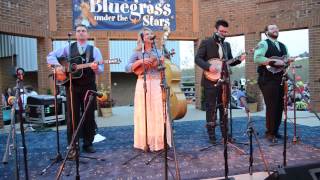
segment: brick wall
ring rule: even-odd
[[[309,28],[310,60],[310,86],[313,106],[318,110],[320,110],[319,82],[314,82],[320,79],[316,69],[320,66],[319,43],[320,11],[320,0],[249,0],[227,1],[197,0],[176,0],[176,6],[177,30],[171,34],[170,39],[193,40],[199,45],[200,40],[207,36],[211,36],[214,29],[214,22],[220,18],[224,18],[230,22],[230,34],[235,35],[244,34],[246,39],[246,46],[247,50],[255,46],[260,39],[260,34],[265,25],[269,23],[276,23],[283,30]],[[38,60],[39,68],[37,81],[39,93],[44,93],[51,87],[50,82],[47,77],[49,73],[47,68],[45,59],[51,48],[52,39],[67,39],[67,33],[72,31],[72,1],[58,0],[50,0],[50,4],[56,4],[56,9],[49,8],[49,1],[37,0],[26,0],[22,1],[14,0],[2,0],[0,3],[0,33],[4,33],[25,36],[29,36],[37,38],[38,46]],[[113,32],[109,31],[92,31],[91,36],[95,41],[95,43],[101,50],[105,59],[109,57],[108,50],[108,45],[109,39],[136,39],[136,32],[117,31]],[[256,78],[255,66],[252,61],[252,57],[248,57],[246,68],[246,74]],[[197,106],[199,106],[200,95],[200,82],[201,70],[196,67],[196,88]],[[105,73],[99,77],[99,83],[104,83],[109,87],[111,82],[109,68],[110,67],[106,66]],[[57,18],[52,18],[52,14],[50,23],[55,24],[58,31],[48,31],[52,24],[49,24],[49,12],[53,14]],[[194,25],[199,23],[199,28]],[[57,20],[56,24],[51,22]]]
[[[249,0],[229,1],[200,0],[200,31],[199,38],[202,39],[207,36],[211,35],[214,29],[214,22],[220,18],[226,19],[230,25],[230,35],[245,34],[246,50],[254,47],[260,40],[260,34],[268,23],[275,23],[279,26],[280,30],[291,30],[305,28],[309,28],[310,65],[310,75],[309,79],[311,92],[312,104],[317,111],[320,111],[320,83],[314,81],[319,80],[319,74],[318,70],[320,65],[320,57],[319,52],[320,46],[319,42],[320,38],[320,0],[257,0],[253,1]],[[248,56],[246,63],[246,75],[252,77],[257,77],[255,64],[253,64],[252,57]],[[199,73],[198,67],[196,70],[197,81],[199,81],[201,73]],[[196,88],[197,97],[202,97],[201,96],[200,88]],[[200,104],[200,99],[198,98],[196,104],[198,108]]]
[[[193,32],[193,26],[192,22],[194,17],[192,16],[193,14],[192,9],[194,1],[198,0],[176,0],[176,23],[177,30],[170,35],[170,39],[185,39],[192,40],[197,39],[197,33]],[[57,8],[56,12],[57,22],[57,31],[53,32],[51,38],[54,39],[67,39],[68,32],[72,31],[72,5],[71,1],[56,0]],[[137,39],[137,32],[115,31],[89,31],[90,35],[94,40],[96,45],[101,51],[104,59],[109,58],[109,48],[108,50],[109,39]],[[105,65],[105,70],[103,74],[98,76],[98,85],[103,84],[107,87],[111,87],[111,77],[109,65]],[[160,37],[158,31],[157,33],[157,37]]]
[[[28,36],[41,37],[48,35],[48,0],[22,0],[24,1],[16,0],[1,0],[0,3],[0,32],[5,32],[12,33],[18,35]]]

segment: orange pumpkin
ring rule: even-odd
[[[108,99],[108,95],[105,93],[104,92],[102,97],[97,97],[98,101],[102,102],[106,102]]]

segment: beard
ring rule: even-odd
[[[276,32],[270,33],[269,31],[268,36],[271,37],[273,39],[277,39],[279,34]]]

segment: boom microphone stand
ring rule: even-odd
[[[163,151],[164,153],[164,162],[165,176],[164,176],[166,180],[168,179],[168,147],[167,140],[168,142],[167,131],[168,124],[171,132],[171,139],[173,150],[175,162],[175,165],[176,179],[180,180],[180,172],[177,158],[176,154],[176,150],[173,136],[172,123],[171,113],[170,107],[170,88],[167,83],[165,73],[165,69],[164,62],[162,62],[157,50],[156,51],[157,55],[158,69],[160,72],[160,80],[161,80],[160,84],[162,95],[163,114],[164,124],[164,150],[160,153],[156,155],[160,155]],[[152,40],[153,40],[153,46],[156,50],[156,44],[154,40],[155,36],[154,36]],[[165,51],[165,46],[163,44],[163,55]],[[150,160],[151,161],[147,162],[148,164],[152,161]]]
[[[268,175],[270,175],[270,172],[267,161],[266,160],[264,154],[260,145],[260,143],[257,137],[257,134],[254,128],[253,123],[251,120],[251,118],[250,113],[247,113],[248,119],[247,130],[247,134],[249,137],[250,146],[249,169],[249,174],[252,175],[253,173],[253,139],[253,135],[255,139],[259,149],[260,155],[264,163],[265,168],[267,171]]]
[[[225,96],[225,97],[222,95],[222,100],[224,97],[227,102],[225,102],[226,106],[227,107],[224,107],[223,101],[222,104],[217,104],[216,107],[215,111],[213,115],[214,116],[216,116],[216,113],[218,106],[223,106],[223,108],[225,108],[223,113],[223,119],[222,123],[225,123],[225,121],[228,121],[228,100],[227,100],[229,97],[229,101],[230,105],[229,104],[230,110],[230,120],[231,122],[230,127],[232,130],[232,119],[231,102],[230,104],[231,98],[231,93],[230,82],[229,67],[224,60],[223,62],[222,60],[222,68],[221,77],[218,81],[216,85],[215,84],[216,87],[221,86],[222,92],[223,95],[224,92]],[[246,154],[246,152],[234,144],[233,140],[232,139],[232,135],[229,136],[226,143],[234,148],[241,154]],[[223,51],[223,53],[226,57],[227,56],[227,52],[224,47],[222,40],[220,40],[220,43],[219,43]],[[207,147],[200,149],[200,151],[204,151],[209,149],[210,148],[215,146],[218,145],[218,142]],[[226,122],[225,127],[225,129],[228,125],[228,122]],[[247,145],[247,143],[240,143],[243,144]],[[226,93],[230,93],[229,95]],[[226,117],[224,117],[225,116],[226,114]]]
[[[146,100],[147,96],[147,91],[146,78],[147,74],[146,69],[147,71],[145,64],[145,52],[144,37],[143,33],[144,32],[140,33],[142,49],[141,48],[142,54],[142,58],[143,64],[142,62],[143,70],[143,79],[144,97],[144,111],[145,129],[145,140],[146,148],[145,146],[144,151],[139,153],[132,157],[122,164],[122,165],[126,165],[127,164],[134,159],[138,157],[143,153],[145,152],[149,152],[148,138],[148,134],[147,111],[147,104]]]
[[[281,86],[283,85],[284,93],[283,99],[284,103],[283,102],[284,114],[284,132],[283,153],[283,167],[286,167],[286,157],[287,141],[287,110],[288,94],[287,95],[288,91],[287,75],[287,71],[282,75],[282,79]]]
[[[57,87],[56,70],[56,68],[53,68],[54,73],[53,71],[54,88],[54,98],[55,114],[56,126],[56,130],[57,150],[57,154],[56,156],[53,160],[46,168],[41,171],[41,175],[44,175],[49,168],[56,163],[57,163],[63,160],[62,156],[60,152],[60,148],[59,133],[59,128],[58,115],[58,111],[57,94],[59,93]]]
[[[89,93],[89,99],[87,105],[85,106],[85,110],[77,127],[73,133],[71,141],[65,158],[64,159],[61,165],[57,174],[56,179],[59,180],[60,178],[66,162],[67,160],[67,158],[70,153],[72,149],[72,146],[77,145],[75,146],[79,146],[79,135],[78,135],[83,124],[84,123],[87,111],[92,104],[96,96],[102,97],[102,94],[96,92],[91,90],[88,90],[85,97],[85,102]],[[79,167],[79,151],[78,153],[79,147],[75,147],[76,149],[76,156],[75,154],[76,162],[76,179],[79,180],[80,180]],[[98,160],[100,160],[99,158]]]
[[[295,144],[299,142],[300,140],[300,139],[296,134],[296,87],[297,89],[296,84],[296,68],[300,68],[303,66],[298,66],[292,65],[294,66],[290,66],[292,70],[293,80],[293,94],[294,102],[293,100],[294,110],[294,134],[292,142]]]

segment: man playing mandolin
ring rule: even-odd
[[[80,59],[80,64],[91,63],[90,67],[82,69],[82,75],[76,78],[72,78],[72,100],[71,98],[69,88],[70,82],[66,83],[67,105],[67,116],[68,114],[67,127],[68,143],[70,143],[73,134],[72,115],[71,111],[73,107],[73,109],[74,113],[75,127],[79,122],[82,114],[84,110],[84,99],[87,91],[90,90],[96,91],[96,74],[100,73],[104,71],[104,65],[102,62],[102,56],[100,50],[97,48],[88,44],[88,36],[89,38],[88,30],[86,26],[80,24],[76,26],[76,36],[77,42],[71,43],[71,47],[68,45],[64,47],[49,53],[47,57],[47,64],[58,66],[56,68],[57,80],[59,76],[63,76],[64,70],[63,66],[59,66],[63,63],[58,60],[62,57],[66,57],[64,59],[70,55],[70,59]],[[96,126],[94,113],[95,107],[95,100],[93,105],[88,109],[85,120],[82,127],[80,137],[84,138],[83,139],[83,150],[88,153],[94,153],[95,151],[92,143],[94,139]],[[71,107],[71,102],[73,106]]]
[[[266,128],[265,137],[270,141],[274,141],[278,138],[282,138],[278,131],[281,123],[283,108],[283,104],[284,88],[282,84],[282,79],[284,72],[284,68],[293,60],[291,59],[287,60],[284,58],[289,57],[287,47],[282,43],[277,40],[279,33],[278,27],[274,24],[271,24],[265,27],[265,32],[267,39],[259,42],[256,48],[254,55],[254,62],[258,64],[258,83],[263,95],[266,106]]]
[[[211,144],[216,142],[215,130],[216,122],[216,107],[220,108],[219,109],[220,119],[220,126],[223,137],[226,137],[226,133],[223,126],[223,117],[222,96],[222,86],[217,84],[220,77],[222,67],[220,62],[225,61],[229,66],[234,66],[241,63],[241,61],[245,59],[245,55],[241,55],[240,57],[233,59],[231,51],[230,44],[224,41],[225,38],[228,32],[228,22],[224,20],[218,20],[215,25],[215,31],[214,36],[202,41],[197,52],[195,59],[195,63],[202,68],[204,72],[201,83],[204,88],[205,101],[206,105],[206,117],[207,125],[206,123],[207,130]],[[229,86],[227,90],[228,97],[230,97],[230,91]],[[215,59],[219,60],[211,61]],[[225,72],[227,73],[226,67]]]

